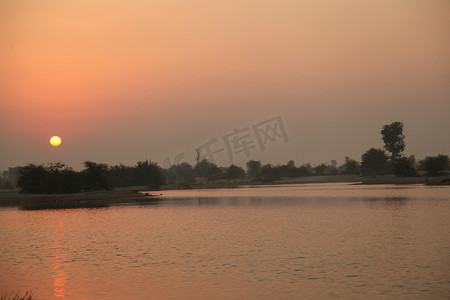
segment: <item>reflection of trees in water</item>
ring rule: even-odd
[[[246,207],[269,206],[285,206],[308,205],[320,205],[332,203],[335,204],[344,203],[353,199],[353,198],[344,197],[298,196],[279,196],[275,197],[271,196],[232,196],[228,197],[190,197],[164,198],[164,201],[158,202],[154,202],[155,205],[168,206],[242,206]]]
[[[398,208],[405,206],[411,198],[402,196],[393,196],[389,197],[367,197],[363,198],[364,200],[375,203],[382,203],[389,207],[393,207]]]
[[[37,199],[33,198],[26,198],[21,201],[20,209],[25,210],[57,209],[80,208],[103,208],[109,206],[109,199],[101,199],[83,200],[82,196],[78,199],[74,198],[48,197],[46,198]]]
[[[54,283],[54,297],[65,297],[65,290],[64,286],[66,281],[65,274],[67,260],[66,259],[66,255],[64,247],[64,224],[60,220],[55,230],[53,237],[53,248],[52,246],[53,254],[53,264],[52,264]]]

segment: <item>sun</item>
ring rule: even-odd
[[[62,141],[60,137],[58,136],[52,136],[50,139],[50,144],[55,147],[59,146],[60,145]]]

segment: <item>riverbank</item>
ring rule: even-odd
[[[159,196],[163,195],[165,190],[202,189],[233,188],[245,186],[258,186],[278,184],[300,184],[345,182],[359,184],[389,184],[402,185],[415,184],[438,185],[450,185],[450,176],[428,177],[398,177],[394,175],[372,176],[344,175],[332,175],[328,176],[309,176],[294,178],[286,178],[270,182],[254,181],[247,179],[236,180],[232,181],[228,180],[223,180],[185,185],[166,185],[162,186],[160,191],[148,192],[148,188],[144,186],[139,186],[124,188],[120,188],[109,191],[86,192],[70,194],[22,194],[17,190],[0,190],[0,206],[17,206],[27,209],[36,209],[48,207],[57,208],[84,207],[101,207],[116,203],[148,202],[157,201]]]
[[[356,175],[335,175],[333,176],[314,176],[279,180],[281,181],[275,181],[276,184],[286,184],[291,183],[295,184],[308,183],[321,183],[344,182],[353,182],[361,184],[395,184],[399,185],[408,184],[415,184],[438,185],[450,185],[450,176],[428,177],[423,176],[419,177],[400,177],[393,175],[362,176]]]
[[[219,180],[207,183],[194,183],[187,186],[185,185],[167,185],[163,186],[162,190],[185,189],[223,188],[234,188],[244,186],[272,185],[273,184],[300,184],[323,183],[346,183],[344,182],[359,184],[396,184],[400,185],[407,184],[445,185],[450,185],[450,175],[435,177],[427,177],[423,176],[417,177],[398,177],[394,175],[361,176],[358,175],[330,175],[326,176],[308,176],[293,178],[285,178],[269,182],[259,181],[253,181],[248,179],[244,179],[232,181],[228,180]]]
[[[144,193],[138,191],[145,190],[147,187],[131,187],[133,188],[120,189],[105,191],[85,192],[69,194],[22,194],[17,190],[0,190],[0,206],[18,206],[27,209],[36,209],[49,207],[50,208],[61,208],[84,207],[102,207],[110,205],[108,204],[119,203],[152,201],[161,194],[160,192]]]

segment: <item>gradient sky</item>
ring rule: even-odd
[[[194,149],[214,138],[218,140],[216,147],[223,146],[223,137],[238,129],[243,129],[277,116],[283,121],[290,141],[274,140],[264,150],[254,147],[248,157],[241,152],[233,157],[233,163],[243,165],[250,159],[277,164],[293,159],[297,164],[330,162],[333,158],[342,164],[345,155],[360,160],[361,155],[371,147],[382,148],[380,132],[382,125],[398,120],[405,122],[406,154],[414,154],[420,159],[428,155],[450,154],[450,0],[382,0],[372,1],[350,0],[251,0],[227,1],[145,0],[39,0],[1,0],[0,8],[0,170],[19,165],[62,161],[79,170],[84,160],[132,165],[139,160],[149,159],[162,165],[165,158],[185,152],[184,161],[194,164]],[[60,135],[64,143],[56,149],[47,141],[53,135]],[[221,165],[230,165],[227,156],[219,155],[216,162]]]

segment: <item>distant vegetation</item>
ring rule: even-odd
[[[122,165],[114,166],[88,161],[84,161],[84,169],[80,172],[75,171],[71,168],[62,163],[53,163],[46,166],[30,164],[25,166],[20,169],[17,185],[23,193],[45,194],[68,193],[74,193],[84,191],[95,191],[112,189],[117,187],[136,186],[147,186],[150,188],[159,189],[161,185],[165,183],[165,177],[161,168],[157,164],[147,161],[139,161],[136,166],[131,167]]]
[[[345,157],[345,162],[339,167],[334,159],[330,164],[323,163],[313,167],[308,162],[297,167],[292,159],[285,165],[262,164],[261,161],[251,160],[247,162],[246,169],[232,164],[228,167],[220,167],[202,157],[200,151],[196,150],[196,164],[193,166],[185,162],[163,169],[156,164],[149,161],[139,161],[133,166],[118,165],[112,166],[85,160],[83,170],[78,172],[62,163],[53,163],[46,165],[29,164],[23,167],[10,168],[2,173],[0,177],[0,188],[12,188],[19,187],[22,193],[52,194],[57,193],[73,193],[83,191],[93,191],[113,189],[119,187],[146,186],[152,189],[158,189],[165,184],[173,184],[186,187],[196,183],[206,183],[216,181],[230,182],[240,180],[259,182],[270,182],[284,178],[292,178],[305,176],[336,175],[355,175],[370,176],[392,174],[403,177],[409,177],[422,175],[431,176],[437,176],[449,174],[450,166],[448,155],[428,156],[418,162],[413,155],[406,157],[403,153],[406,146],[403,133],[404,127],[403,122],[393,122],[382,127],[381,133],[384,149],[371,148],[361,155],[361,163],[349,157]]]
[[[1,172],[0,177],[0,188],[7,189],[14,189],[17,185],[21,167],[13,167],[15,168],[10,167],[8,170]]]
[[[445,175],[443,174],[450,169],[449,157],[446,155],[438,155],[436,156],[430,156],[419,162],[419,169],[421,169],[426,170],[428,175],[433,176]]]

